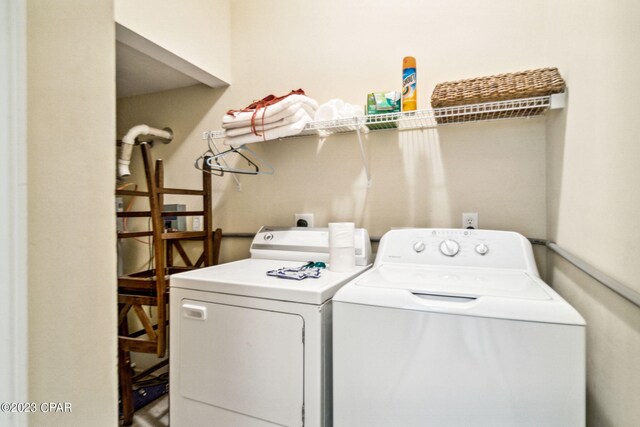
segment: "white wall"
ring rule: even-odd
[[[632,1],[607,2],[590,0],[582,2],[549,2],[550,18],[548,46],[550,57],[562,70],[570,88],[568,108],[549,122],[547,150],[548,178],[548,210],[549,238],[556,241],[564,248],[640,293],[640,232],[635,219],[640,207],[640,181],[638,131],[637,123],[640,112],[638,105],[640,62],[637,42],[640,38],[640,5]],[[640,310],[554,255],[550,255],[550,277],[554,287],[574,305],[587,320],[588,415],[591,426],[640,426]]]
[[[29,384],[28,400],[35,402],[69,402],[73,412],[56,414],[37,412],[30,417],[29,424],[36,426],[113,426],[117,424],[116,327],[116,277],[114,196],[115,134],[115,40],[112,2],[108,0],[95,1],[69,0],[54,2],[43,0],[29,0],[27,4],[28,122],[28,218]]]
[[[230,0],[140,0],[136,1],[124,0],[115,0],[115,18],[116,22],[223,81],[230,84],[230,34],[229,30],[230,20]]]

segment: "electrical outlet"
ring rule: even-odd
[[[202,216],[193,216],[192,219],[192,231],[204,231],[204,217]]]
[[[463,213],[462,216],[462,228],[465,229],[478,229],[478,213]]]
[[[312,213],[296,213],[295,216],[294,221],[295,221],[294,225],[297,227],[307,227],[312,228],[314,225],[314,214]]]

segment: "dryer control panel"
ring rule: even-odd
[[[286,227],[263,226],[257,233],[250,247],[251,258],[296,261],[307,261],[311,260],[329,262],[329,233],[328,228]],[[361,266],[371,265],[373,258],[369,234],[366,229],[356,228],[354,232],[354,245],[356,265]]]
[[[527,270],[538,276],[530,242],[523,236],[514,232],[486,230],[446,229],[400,229],[392,230],[384,235],[381,241],[376,259],[376,265],[383,263],[417,264],[434,266],[475,267]]]

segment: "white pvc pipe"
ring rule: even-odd
[[[122,139],[122,144],[118,161],[117,173],[119,178],[125,177],[130,175],[129,166],[133,147],[138,136],[145,135],[149,135],[167,140],[169,143],[173,138],[173,133],[169,130],[162,130],[150,127],[146,125],[139,125],[132,127]]]

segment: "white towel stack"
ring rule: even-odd
[[[224,115],[222,127],[226,130],[225,144],[236,147],[245,144],[275,139],[298,134],[305,128],[306,124],[312,120],[318,107],[318,103],[305,95],[299,94],[292,94],[268,106],[246,111]]]

